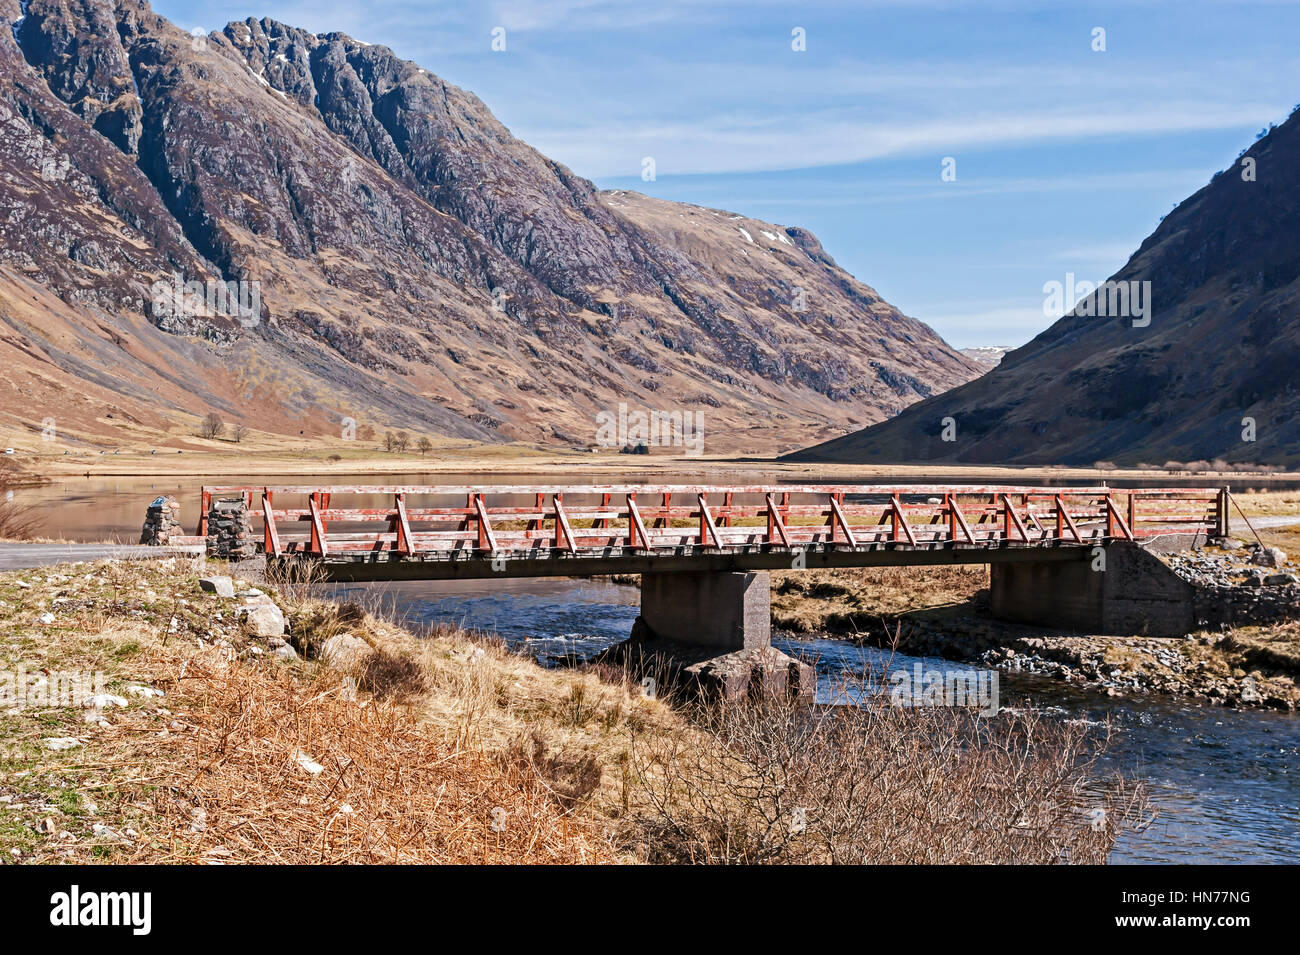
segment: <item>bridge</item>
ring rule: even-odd
[[[260,548],[270,559],[297,558],[319,562],[326,579],[345,581],[601,575],[631,573],[740,571],[886,565],[1074,560],[1098,545],[1159,537],[1226,535],[1229,499],[1227,489],[1120,489],[1101,487],[810,485],[618,485],[506,486],[203,486],[198,536],[207,538],[214,501],[238,501],[260,527]]]
[[[204,486],[198,537],[211,543],[235,525],[256,539],[237,543],[238,553],[264,552],[270,564],[310,561],[327,581],[431,580],[641,574],[641,615],[631,643],[669,651],[675,659],[744,660],[719,679],[729,693],[748,685],[755,672],[805,693],[814,677],[808,667],[770,648],[770,571],[902,565],[989,564],[992,613],[1002,618],[1093,633],[1169,635],[1191,632],[1194,618],[1191,587],[1142,547],[1163,540],[1170,549],[1228,533],[1228,489],[1066,487],[1054,488],[989,485],[635,485],[375,486]]]

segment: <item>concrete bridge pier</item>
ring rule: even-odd
[[[815,668],[771,647],[770,602],[770,574],[765,572],[663,572],[642,574],[641,611],[629,639],[611,650],[611,657],[636,668],[638,678],[650,677],[705,696],[731,699],[780,694],[811,703],[817,685]]]
[[[1078,560],[1034,561],[992,563],[990,571],[990,610],[996,618],[1047,627],[1056,627],[1093,635],[1122,636],[1142,635],[1164,637],[1184,636],[1196,628],[1195,587],[1138,544],[1116,540],[1105,546],[1081,551]]]

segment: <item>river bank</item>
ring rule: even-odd
[[[773,575],[773,626],[793,640],[831,638],[896,649],[909,654],[975,663],[1011,672],[1036,674],[1112,694],[1167,693],[1203,704],[1294,711],[1300,703],[1300,623],[1286,620],[1196,632],[1183,638],[1114,637],[1076,634],[994,620],[988,613],[988,571],[986,567],[945,567],[803,572]],[[1300,589],[1294,582],[1265,586],[1260,582],[1271,574],[1288,575],[1288,569],[1240,568],[1226,562],[1216,570],[1217,599],[1237,601],[1243,608],[1256,608],[1263,597],[1289,605],[1300,599]],[[1173,559],[1194,565],[1197,574],[1207,575],[1206,563],[1216,559],[1207,555]]]
[[[1142,788],[1097,771],[1101,742],[1090,728],[1019,709],[986,720],[963,708],[837,707],[686,707],[653,696],[618,672],[592,667],[549,669],[456,627],[434,627],[422,638],[352,601],[321,601],[300,582],[254,585],[216,564],[171,558],[130,564],[108,561],[0,574],[0,668],[11,696],[0,710],[0,858],[5,862],[546,862],[1103,861],[1122,833],[1144,821]],[[55,700],[50,694],[72,674],[98,674],[83,701]]]

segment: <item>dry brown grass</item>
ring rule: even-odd
[[[1250,673],[1260,680],[1271,678],[1290,678],[1294,693],[1294,679],[1300,676],[1300,622],[1289,621],[1265,626],[1242,627],[1232,630],[1211,647],[1196,643],[1192,648],[1200,660],[1216,660],[1218,669],[1226,675],[1240,677]]]
[[[150,741],[153,758],[193,770],[154,791],[160,845],[143,851],[152,862],[184,859],[217,847],[245,860],[284,863],[569,863],[614,861],[615,853],[589,822],[571,816],[574,801],[557,800],[536,772],[471,748],[459,747],[427,731],[412,711],[394,703],[353,695],[327,669],[306,680],[267,670],[212,660],[192,664],[186,678],[193,715],[184,730],[171,735],[165,747]],[[193,832],[195,818],[203,819],[203,829]]]
[[[230,620],[230,604],[197,591],[198,567],[187,560],[87,565],[0,576],[1,669],[100,669],[130,705],[106,709],[102,726],[86,724],[79,709],[0,710],[0,856],[4,861],[215,862],[512,862],[929,860],[1092,859],[1104,850],[1103,838],[1079,831],[1078,809],[1091,767],[1075,738],[1001,727],[1001,719],[969,726],[957,716],[923,718],[900,710],[820,715],[810,736],[806,711],[771,709],[761,719],[674,709],[614,669],[544,670],[490,638],[446,628],[420,640],[369,610],[286,600],[294,638],[309,654],[327,635],[356,635],[380,652],[359,665],[279,660]],[[811,809],[807,839],[774,843],[753,829],[794,800]],[[958,801],[941,783],[970,775],[980,782]],[[139,698],[126,694],[133,683],[166,690],[165,697]],[[1120,807],[1119,797],[1103,787],[1091,805]],[[74,736],[82,745],[55,752],[44,743]],[[56,614],[53,625],[37,622],[47,608]],[[941,834],[926,847],[926,826]]]
[[[424,641],[356,607],[306,600],[289,608],[295,637],[309,653],[328,635],[352,634],[378,649],[359,663],[335,666],[312,660],[285,663],[215,614],[230,606],[196,591],[196,571],[180,560],[155,563],[113,563],[0,576],[1,616],[12,637],[0,646],[0,668],[103,670],[115,695],[136,683],[166,690],[166,696],[109,708],[104,726],[90,726],[72,709],[0,711],[0,845],[4,861],[225,862],[611,862],[621,854],[605,836],[609,810],[626,804],[616,767],[626,726],[676,725],[674,713],[630,684],[605,682],[594,673],[546,671],[475,635],[449,630]],[[49,751],[43,741],[66,736],[82,741],[74,750]],[[44,627],[35,621],[60,593],[57,624]],[[323,768],[313,775],[298,763],[299,752]],[[53,818],[54,832],[38,832],[43,818]]]
[[[842,570],[806,571],[773,574],[772,598],[772,618],[774,625],[798,634],[825,630],[859,632],[879,624],[882,619],[918,611],[938,611],[966,606],[988,587],[988,569],[982,565],[928,567],[866,568]]]
[[[1300,514],[1300,490],[1289,490],[1285,491],[1234,492],[1232,496],[1245,514],[1249,516],[1276,516]],[[1235,521],[1240,516],[1235,507],[1230,510]]]

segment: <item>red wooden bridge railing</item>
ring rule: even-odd
[[[994,547],[1037,544],[1082,545],[1117,539],[1131,540],[1169,534],[1227,534],[1227,489],[1122,489],[1099,487],[800,485],[773,486],[591,485],[583,486],[224,486],[202,488],[199,535],[205,535],[212,501],[239,497],[262,526],[263,547],[268,555],[300,554],[329,559],[380,552],[397,557],[458,553],[593,553],[611,549],[651,552],[666,548],[797,548],[809,545],[844,547]]]

